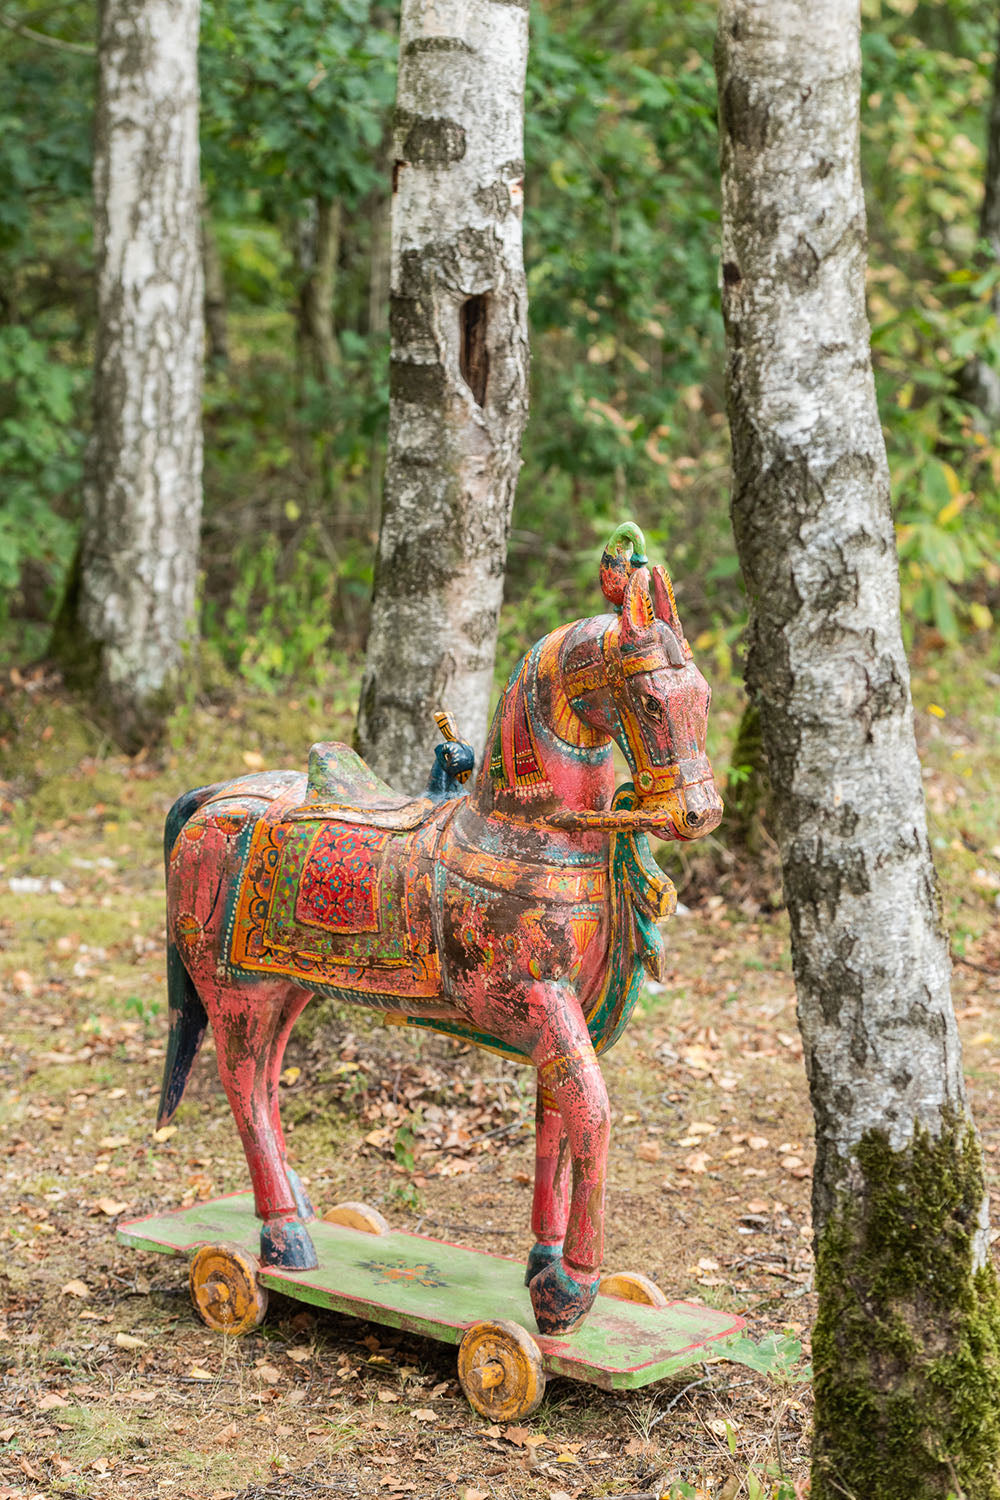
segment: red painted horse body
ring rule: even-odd
[[[604,554],[601,585],[620,612],[564,626],[538,643],[513,672],[498,706],[474,792],[440,804],[397,797],[343,746],[314,746],[309,775],[266,773],[186,794],[171,811],[166,832],[171,1027],[160,1123],[174,1111],[207,1021],[213,1026],[220,1074],[242,1137],[254,1186],[264,1262],[307,1270],[316,1260],[306,1223],[313,1212],[286,1158],[278,1111],[278,1080],[290,1028],[313,993],[327,993],[379,1008],[401,1024],[433,1026],[535,1064],[538,1078],[534,1235],[526,1276],[540,1331],[566,1333],[582,1319],[594,1298],[603,1248],[603,1201],[610,1112],[597,1054],[619,1034],[659,942],[653,922],[673,909],[673,889],[646,857],[644,833],[688,840],[717,826],[722,809],[704,747],[709,690],[690,657],[664,569],[647,570],[636,528],[622,527]],[[631,765],[634,788],[614,793],[613,741]]]

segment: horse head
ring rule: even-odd
[[[632,827],[668,840],[697,838],[716,828],[724,812],[705,747],[710,688],[694,662],[680,622],[670,578],[662,564],[649,568],[641,532],[631,522],[618,528],[606,547],[601,565],[602,590],[618,615],[594,618],[567,636],[562,659],[563,686],[572,710],[588,727],[616,741],[630,765],[636,796],[635,808],[627,812],[589,815],[588,826]],[[549,819],[570,827],[570,816]]]

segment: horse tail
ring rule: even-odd
[[[169,1031],[157,1122],[157,1129],[170,1121],[182,1098],[191,1066],[198,1051],[208,1023],[207,1013],[174,940],[168,918],[166,966],[169,1013]],[[213,785],[187,792],[177,799],[167,814],[164,831],[164,856],[168,871],[171,852],[182,828],[218,788]]]

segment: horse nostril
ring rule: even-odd
[[[686,817],[685,821],[688,827],[693,828],[697,828],[703,822],[703,814],[695,812],[689,812]]]

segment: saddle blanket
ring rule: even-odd
[[[440,996],[440,969],[431,931],[430,912],[432,859],[440,818],[431,818],[411,830],[391,830],[323,817],[303,820],[303,808],[279,798],[254,825],[233,907],[228,953],[231,965],[240,970],[281,975],[312,984],[371,996],[371,1001]]]

